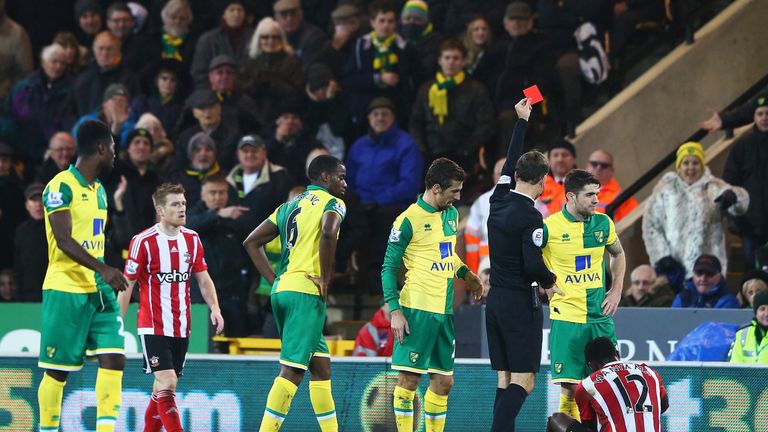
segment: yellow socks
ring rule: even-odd
[[[425,395],[424,402],[424,409],[426,432],[443,432],[445,426],[447,411],[447,405],[448,395],[439,395],[428,389]]]
[[[394,390],[393,404],[396,420],[397,432],[413,432],[413,403],[415,395],[415,391],[405,389],[397,385]]]
[[[97,403],[97,417],[96,432],[113,432],[120,409],[121,405],[122,381],[123,371],[99,368],[98,370],[95,388]]]
[[[312,405],[322,432],[338,432],[338,425],[336,416],[334,400],[333,401],[330,379],[323,381],[310,381],[309,386],[310,397]]]
[[[63,390],[66,382],[57,381],[44,372],[43,378],[40,383],[38,390],[38,399],[40,414],[40,431],[58,431],[59,427],[62,401],[63,395]]]
[[[578,421],[580,421],[580,417],[578,407],[574,397],[569,397],[562,393],[561,392],[560,399],[559,412],[566,414]]]
[[[291,402],[297,390],[297,386],[290,381],[282,377],[277,377],[274,381],[273,385],[268,395],[267,402],[259,432],[275,432],[279,430],[290,408]]]

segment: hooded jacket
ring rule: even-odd
[[[391,356],[393,349],[394,336],[390,326],[390,321],[386,319],[384,311],[380,308],[373,317],[371,321],[364,326],[359,332],[356,338],[353,356],[366,356],[371,357],[380,356],[387,357]]]
[[[683,290],[675,297],[671,307],[676,308],[739,308],[740,306],[737,298],[728,291],[726,284],[726,278],[722,277],[720,281],[708,294],[702,294],[698,292],[691,277],[685,281]]]

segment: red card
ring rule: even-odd
[[[544,99],[537,85],[534,85],[530,87],[523,90],[524,96],[531,99],[530,103],[532,105],[542,101]]]

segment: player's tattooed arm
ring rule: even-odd
[[[619,239],[617,238],[615,242],[612,244],[606,247],[606,248],[613,258],[619,255],[624,254],[624,251],[621,243]]]

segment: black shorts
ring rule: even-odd
[[[540,370],[542,342],[543,317],[540,303],[534,304],[535,299],[533,289],[529,287],[528,291],[492,288],[487,299],[486,310],[486,327],[489,351],[492,369],[499,371],[506,371],[518,373],[536,373]]]
[[[151,374],[158,371],[173,369],[178,376],[182,376],[190,339],[153,335],[140,335],[144,359],[143,369],[145,374]]]
[[[586,426],[585,426],[577,421],[576,421],[570,425],[566,430],[566,432],[595,432],[590,428]]]

